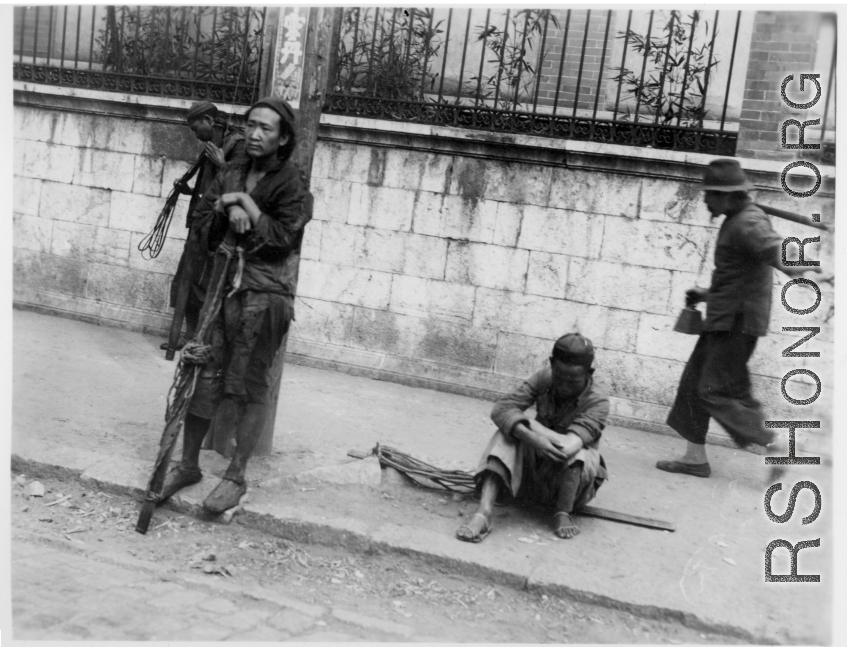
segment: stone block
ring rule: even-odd
[[[706,228],[679,224],[637,220],[625,218],[606,216],[601,255],[601,259],[613,262],[625,261],[632,264],[641,266],[698,273],[712,263],[712,256],[709,252],[713,236],[712,232]]]
[[[521,229],[521,225],[524,209],[524,205],[510,203],[508,202],[499,202],[497,206],[494,235],[492,243],[507,247],[516,247]]]
[[[321,262],[355,266],[358,253],[361,248],[364,232],[363,228],[348,225],[329,221],[325,221],[322,227],[320,257]]]
[[[80,148],[78,152],[78,159],[75,165],[73,183],[81,185],[127,192],[132,192],[135,170],[135,156],[131,154],[86,148]]]
[[[590,339],[598,347],[622,350],[634,350],[638,323],[638,313],[540,296],[478,288],[473,319],[473,326],[497,329],[501,331],[554,340],[567,332],[580,332]]]
[[[41,196],[42,181],[37,179],[15,176],[13,182],[13,209],[14,213],[32,216],[38,216]]]
[[[395,275],[392,283],[389,309],[394,312],[422,317],[427,317],[460,323],[469,323],[473,319],[475,287],[409,276]]]
[[[381,186],[414,191],[419,190],[427,159],[427,153],[402,149],[388,149],[385,153],[385,162]],[[436,191],[438,189],[429,189]]]
[[[634,219],[638,214],[638,207],[641,188],[641,178],[593,171],[585,171],[566,168],[558,168],[553,175],[549,201],[547,205],[554,208],[597,214],[620,216]]]
[[[703,193],[697,183],[671,181],[664,179],[645,177],[642,181],[642,190],[640,208],[638,214],[639,219],[705,225],[709,216],[703,217],[706,211],[703,201]]]
[[[292,324],[291,333],[292,337],[324,343],[341,345],[348,343],[353,315],[353,306],[298,295],[295,306],[296,312],[296,321]]]
[[[35,289],[61,293],[65,295],[80,296],[84,294],[88,270],[87,264],[83,261],[67,257],[62,257],[20,249],[15,249],[14,254],[14,281],[16,286],[24,286]]]
[[[350,205],[350,199],[352,184],[346,181],[317,177],[313,176],[311,182],[311,191],[314,197],[314,219],[319,220],[343,223],[347,222]]]
[[[95,122],[104,118],[89,114],[70,112],[56,112],[57,118],[52,142],[75,147],[93,147],[95,136]]]
[[[27,106],[15,106],[14,110],[15,120],[15,132],[28,140],[33,141],[77,145],[73,143],[68,144],[63,141],[58,141],[56,136],[57,124],[63,114],[69,114],[57,111]]]
[[[53,230],[52,243],[50,253],[59,256],[67,256],[81,260],[89,260],[90,251],[93,247],[95,234],[97,227],[93,226],[55,220]]]
[[[87,298],[136,308],[163,312],[167,311],[167,301],[170,278],[167,274],[118,267],[100,263],[90,263],[85,295]]]
[[[356,183],[368,183],[372,173],[380,168],[380,156],[376,149],[367,146],[335,142],[322,142],[317,146],[313,164],[313,176],[321,178],[340,180]]]
[[[408,638],[412,636],[415,632],[413,627],[390,621],[369,617],[357,612],[338,608],[334,608],[332,612],[333,617],[346,623],[353,624],[368,630],[375,630],[380,632]]]
[[[25,146],[23,172],[24,176],[68,184],[72,182],[77,161],[77,149],[71,147],[35,141],[27,141]]]
[[[303,296],[333,302],[344,303],[378,309],[384,309],[388,307],[391,290],[392,275],[387,273],[308,260],[301,260],[298,293]]]
[[[91,249],[89,259],[98,263],[111,264],[123,267],[127,267],[133,255],[141,256],[136,247],[131,246],[132,234],[129,232],[101,227],[96,227],[94,243]]]
[[[109,231],[117,232],[128,238],[128,267],[135,270],[148,271],[171,275],[175,274],[180,258],[184,250],[184,241],[176,238],[167,237],[158,256],[154,258],[143,257],[138,249],[138,245],[148,234],[115,229],[110,229]]]
[[[680,379],[684,366],[683,362],[645,356],[612,350],[604,350],[596,354],[595,365],[595,381],[611,395],[624,398],[666,406],[672,406]]]
[[[465,157],[454,157],[449,193],[454,196],[502,201],[523,204],[546,205],[549,195],[553,168],[544,166],[514,162],[507,162]]]
[[[448,195],[443,197],[439,210],[434,212],[423,202],[419,200],[415,210],[416,233],[423,233],[456,240],[466,240],[475,242],[492,243],[493,241],[497,210],[497,202]],[[416,229],[419,215],[423,225],[421,230]],[[427,218],[436,217],[436,222],[426,222]]]
[[[429,191],[437,193],[446,193],[449,185],[449,181],[452,171],[453,157],[444,154],[436,153],[428,153],[425,158],[419,188],[423,191]]]
[[[366,228],[359,231],[355,243],[354,265],[358,267],[426,278],[440,279],[444,277],[444,272],[448,241],[435,237]]]
[[[39,252],[49,252],[52,242],[52,229],[54,220],[15,213],[13,231],[14,237],[13,244],[15,248]]]
[[[412,229],[415,233],[432,236],[439,236],[441,231],[441,212],[444,200],[444,196],[438,193],[423,191],[419,191],[416,195],[413,213],[413,224]]]
[[[426,360],[446,364],[488,370],[492,368],[496,349],[497,335],[494,330],[483,330],[469,326],[441,320],[400,314],[393,312],[355,308],[350,345],[371,351]]]
[[[663,314],[667,312],[667,306],[671,288],[671,271],[643,267],[622,263],[573,258],[570,264],[566,298],[570,300],[625,309]]]
[[[205,144],[197,140],[186,123],[182,124],[177,124],[155,121],[149,121],[144,125],[144,146],[140,149],[131,149],[126,151],[152,156],[162,156],[166,158],[177,159],[194,162],[204,148]],[[118,129],[125,128],[126,124],[119,124]]]
[[[163,187],[162,181],[164,166],[164,159],[161,157],[155,157],[143,155],[135,155],[132,193],[154,196],[161,196]]]
[[[159,195],[165,198],[170,193],[174,186],[174,182],[179,179],[192,167],[192,163],[187,161],[182,160],[168,159],[166,158],[161,161],[163,165]],[[189,196],[181,196],[180,201],[188,202],[190,198]],[[194,181],[192,179],[192,187]]]
[[[636,347],[636,353],[640,355],[686,362],[690,355],[698,338],[696,335],[688,335],[672,331],[678,318],[671,316],[646,313],[642,313],[639,322]]]
[[[529,257],[529,265],[525,293],[564,299],[568,278],[569,256],[536,251],[531,251]]]
[[[495,373],[525,378],[547,365],[555,339],[540,338],[517,334],[501,332],[498,334]]]
[[[301,258],[315,261],[320,260],[321,242],[321,237],[323,222],[318,220],[313,220],[305,227],[301,250]]]
[[[519,292],[523,291],[526,283],[529,251],[486,244],[450,241],[447,256],[445,279],[452,282]]]
[[[269,620],[270,624],[283,631],[285,631],[293,635],[300,635],[314,625],[315,621],[314,619],[306,615],[290,609],[283,609],[280,613]]]
[[[521,248],[588,258],[599,258],[604,237],[603,218],[582,213],[534,206],[527,206],[524,210],[517,246]]]
[[[362,184],[353,184],[351,188],[349,209],[347,219],[348,224],[398,231],[410,231],[412,222],[415,197],[415,192],[394,188],[387,188]]]
[[[43,182],[42,187],[42,193],[39,208],[39,215],[45,218],[98,226],[105,226],[108,222],[111,205],[110,192],[106,190],[54,182]]]
[[[15,138],[13,141],[13,173],[17,176],[23,176],[25,167],[25,158],[26,140]]]
[[[109,211],[108,224],[109,228],[144,233],[148,233],[153,227],[164,204],[164,198],[114,191],[111,195],[111,207]],[[172,228],[176,230],[185,218],[178,218],[175,211],[172,222]]]

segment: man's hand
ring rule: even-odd
[[[219,201],[225,208],[236,204],[246,211],[250,218],[253,225],[256,225],[261,214],[261,211],[251,196],[244,192],[234,192],[221,195]]]
[[[695,287],[686,291],[686,299],[685,303],[686,307],[692,307],[705,300],[708,293],[708,288]]]
[[[218,168],[220,168],[226,164],[225,157],[223,151],[211,142],[207,142],[204,151],[206,158],[214,164]]]
[[[193,193],[193,189],[186,183],[181,181],[181,179],[174,180],[174,188],[177,189],[178,193],[185,195],[189,195]]]
[[[513,430],[513,434],[517,439],[530,445],[543,456],[549,460],[557,462],[566,462],[569,457],[562,447],[562,443],[563,437],[537,423],[531,423],[532,427],[522,423],[518,423]]]
[[[237,204],[233,204],[233,205],[226,207],[230,225],[235,232],[239,234],[242,234],[248,231],[252,228],[251,220],[248,214],[242,207]]]

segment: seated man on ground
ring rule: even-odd
[[[591,342],[578,333],[569,333],[555,342],[549,365],[532,375],[511,393],[499,398],[490,415],[498,428],[483,454],[475,478],[480,498],[479,508],[468,523],[458,528],[457,539],[478,543],[490,533],[494,501],[539,504],[553,509],[553,531],[559,538],[573,538],[579,532],[571,513],[590,502],[606,477],[605,464],[598,450],[599,440],[609,412],[609,399],[593,382],[594,349]],[[534,404],[538,414],[533,422],[524,412]]]

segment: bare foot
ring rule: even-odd
[[[557,512],[554,516],[554,523],[555,525],[554,532],[559,538],[566,539],[572,538],[579,534],[580,530],[576,525],[571,515],[567,512]]]

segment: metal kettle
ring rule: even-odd
[[[694,335],[699,335],[702,329],[702,316],[700,310],[692,306],[687,306],[682,310],[673,330],[680,333]]]

